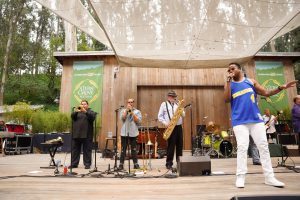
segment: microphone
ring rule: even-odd
[[[190,107],[192,104],[190,103],[191,104],[187,104],[184,108]]]

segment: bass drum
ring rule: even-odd
[[[219,140],[221,141],[217,141],[213,144],[213,148],[223,155],[225,157],[230,157],[232,154],[233,147],[231,143],[232,142],[230,142],[226,140]]]

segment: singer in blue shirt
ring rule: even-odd
[[[224,100],[231,103],[231,114],[232,124],[237,143],[237,154],[236,187],[239,188],[244,188],[245,178],[247,171],[247,152],[249,144],[249,136],[250,134],[259,150],[260,157],[265,179],[265,184],[277,187],[284,187],[285,184],[277,180],[274,176],[268,145],[266,134],[266,131],[263,119],[260,113],[257,102],[257,95],[260,95],[268,97],[276,94],[285,89],[295,86],[298,81],[296,80],[283,85],[278,86],[278,88],[271,90],[267,90],[259,84],[256,80],[244,77],[240,64],[236,63],[232,63],[228,65],[227,78],[224,88]]]

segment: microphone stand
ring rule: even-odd
[[[71,132],[70,130],[71,138],[71,147],[70,147],[71,149],[70,158],[71,156],[70,161],[70,170],[68,173],[61,175],[58,176],[62,177],[77,177],[74,175],[77,175],[77,173],[72,171],[72,161],[73,155],[72,151],[73,145],[73,125],[74,121],[71,116]],[[74,108],[76,107],[73,107],[72,110],[72,112],[74,112]]]
[[[96,152],[97,153],[98,146],[94,145],[96,144],[96,130],[97,118],[97,114],[99,113],[95,112],[95,119],[93,124],[94,126],[93,132],[94,136],[94,141],[93,145],[94,149],[94,163],[95,161],[94,169],[89,171],[90,172],[86,175],[90,175],[91,173],[98,172],[102,172],[97,170],[97,166],[96,162],[97,158]],[[100,175],[98,177],[102,175],[100,173]]]
[[[118,138],[118,114],[119,110],[123,108],[125,106],[121,106],[115,110],[116,116],[115,115],[116,119],[116,125],[115,123],[116,132],[116,141],[114,147],[114,156],[115,160],[114,165],[114,171],[118,171],[117,160],[118,156],[117,155],[118,151],[117,153]]]
[[[193,124],[192,126],[193,121],[192,106],[191,102],[190,104],[187,105],[183,108],[185,108],[189,107],[190,109],[190,118],[191,122],[190,120],[191,135],[191,151],[192,157],[194,155],[193,148]]]
[[[133,116],[129,116],[128,115],[127,113],[125,121],[125,133],[127,133],[126,143],[128,156],[128,174],[125,176],[130,177],[132,177],[136,175],[132,173],[131,174],[130,160],[131,156],[132,156],[130,152],[131,150],[131,142],[129,137],[128,124],[128,120],[127,122],[128,117],[130,118],[131,117],[133,118]],[[125,153],[124,160],[126,157],[126,150]],[[129,143],[130,140],[130,145]],[[133,120],[135,119],[131,119]],[[130,150],[129,148],[130,146]],[[132,111],[133,113],[133,110]]]
[[[119,110],[123,108],[125,106],[121,106],[116,109],[115,110],[115,116],[116,124],[115,122],[116,134],[116,140],[114,144],[114,165],[113,170],[111,170],[110,165],[109,163],[108,167],[108,171],[107,169],[106,172],[108,174],[113,174],[111,173],[116,172],[118,173],[120,171],[117,165],[118,155],[117,157],[118,153],[117,151],[118,139],[118,114]]]

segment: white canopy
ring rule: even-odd
[[[88,0],[95,11],[97,23],[79,0],[66,1],[62,0],[35,0],[98,40],[113,49],[121,65],[140,67],[163,67],[186,68],[212,67],[222,67],[232,61],[243,62],[255,55],[268,41],[298,27],[300,23],[300,0]]]

